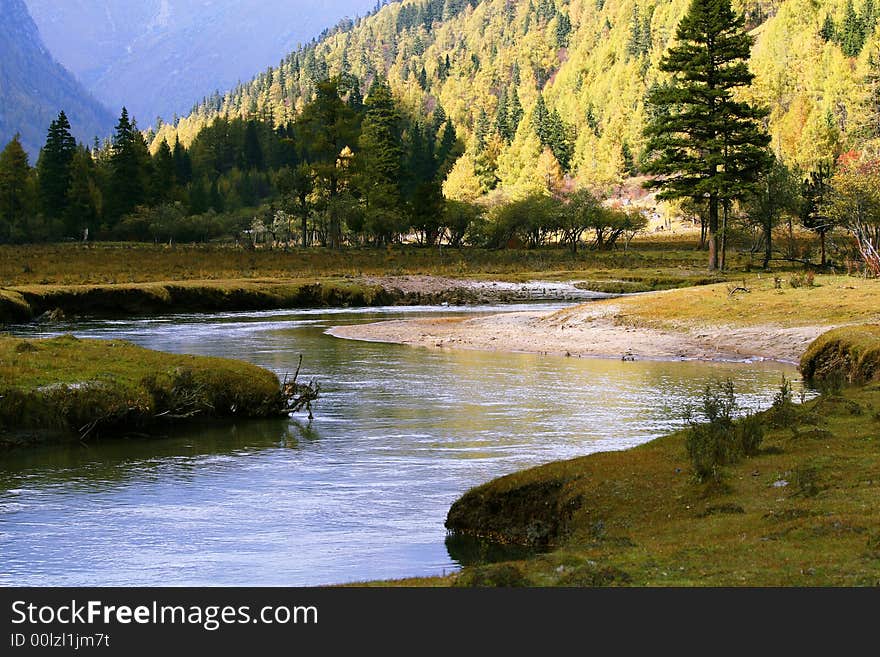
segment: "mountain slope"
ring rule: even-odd
[[[275,2],[271,0],[145,0],[141,2],[121,0],[26,0],[50,50],[104,103],[115,109],[125,105],[145,126],[159,114],[169,119],[173,114],[188,111],[197,99],[218,89],[224,89],[274,63],[300,42],[308,42],[323,29],[347,14],[364,13],[373,6],[375,0],[323,0]]]
[[[71,122],[75,136],[82,141],[90,142],[96,136],[102,138],[110,134],[113,124],[113,116],[88,93],[67,70],[55,62],[43,43],[36,26],[29,15],[23,0],[0,0],[0,144],[4,145],[17,133],[21,134],[22,144],[34,160],[45,140],[48,127],[61,110],[65,111]]]
[[[394,92],[416,112],[441,104],[469,146],[454,173],[456,181],[477,176],[485,192],[497,185],[513,191],[538,186],[554,164],[541,155],[549,145],[571,174],[585,181],[614,184],[636,171],[644,142],[641,132],[646,119],[645,96],[648,89],[664,79],[657,66],[688,6],[688,0],[407,0],[386,6],[347,29],[336,30],[315,45],[295,51],[277,68],[206,102],[176,127],[167,125],[159,135],[172,140],[178,131],[184,143],[217,114],[273,116],[277,123],[289,120],[312,94],[316,77],[343,72],[356,76],[365,91],[375,74],[387,76]],[[876,114],[880,59],[876,7],[872,0],[751,0],[739,5],[757,39],[750,65],[757,78],[747,95],[771,108],[770,129],[775,150],[788,162],[809,170],[821,159],[878,137]],[[854,24],[867,25],[856,53],[847,36]],[[823,29],[829,16],[835,25],[834,35]],[[539,96],[546,110],[541,122],[533,119],[542,112]]]

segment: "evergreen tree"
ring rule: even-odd
[[[642,23],[639,11],[638,3],[634,3],[632,13],[630,24],[630,33],[627,45],[627,54],[631,57],[637,57],[641,55],[642,51]]]
[[[562,48],[569,46],[569,39],[572,28],[571,22],[569,16],[561,12],[558,16],[555,35],[557,47]]]
[[[123,107],[114,135],[109,163],[110,171],[108,194],[108,211],[104,218],[114,223],[137,206],[145,203],[147,199],[149,174],[149,155],[143,137],[129,118],[127,109]]]
[[[484,108],[481,108],[480,112],[474,126],[474,134],[478,152],[481,152],[485,147],[487,139],[489,135],[490,128],[488,116]]]
[[[845,9],[844,16],[838,36],[842,51],[848,57],[857,57],[861,51],[864,43],[864,32],[861,19],[856,12],[853,5],[852,0],[848,0]]]
[[[74,154],[70,169],[70,183],[67,194],[64,222],[66,234],[72,236],[84,236],[84,229],[94,230],[99,223],[102,197],[96,181],[96,167],[90,152],[87,148],[78,148]]]
[[[503,139],[509,143],[511,138],[509,134],[509,114],[506,89],[502,89],[499,95],[495,121],[495,130]]]
[[[509,141],[513,140],[524,115],[524,111],[518,94],[516,86],[513,86],[508,105],[508,120],[507,125],[509,137]]]
[[[820,37],[826,42],[835,41],[837,34],[835,22],[829,14],[826,14],[824,21],[819,33]]]
[[[17,134],[0,153],[0,240],[9,241],[19,241],[27,236],[27,219],[33,210],[29,190],[29,178],[31,174],[28,157],[21,144],[20,138]]]
[[[544,99],[542,95],[538,95],[536,104],[532,119],[534,132],[540,139],[542,144],[549,144],[550,132],[550,116],[545,103]]]
[[[744,29],[744,18],[733,11],[729,0],[693,0],[687,13],[678,26],[675,44],[667,51],[660,65],[662,71],[673,74],[669,86],[655,87],[647,101],[658,110],[646,127],[648,160],[641,169],[657,177],[645,184],[661,190],[658,196],[665,199],[682,198],[705,199],[708,205],[709,267],[713,270],[719,268],[719,245],[723,253],[723,224],[719,235],[719,208],[748,191],[767,162],[767,146],[771,140],[758,122],[769,114],[767,110],[736,100],[733,93],[736,89],[749,86],[754,78],[747,65],[753,38]]]
[[[340,155],[345,148],[351,149],[357,144],[360,129],[359,116],[353,109],[341,100],[339,92],[339,78],[323,80],[317,84],[315,99],[304,108],[296,125],[297,139],[302,145],[302,159],[310,165],[316,177],[316,182],[322,193],[328,198],[335,197],[340,191],[347,172],[339,167]]]
[[[152,188],[154,192],[154,200],[161,201],[166,201],[172,199],[176,187],[175,170],[175,164],[173,154],[167,142],[167,140],[163,139],[153,157],[153,175]]]
[[[365,114],[359,143],[360,147],[360,188],[366,203],[366,226],[378,243],[389,244],[402,230],[402,201],[400,192],[401,172],[404,151],[401,136],[402,119],[387,84],[378,79],[374,83],[365,102]]]
[[[192,163],[188,152],[178,139],[175,144],[172,154],[174,163],[175,179],[178,185],[184,186],[189,184],[192,180]]]
[[[244,143],[244,168],[248,170],[254,169],[259,170],[264,170],[264,159],[263,150],[260,141],[257,122],[252,119],[247,122]]]
[[[70,167],[76,148],[76,142],[70,131],[70,124],[63,110],[50,125],[45,145],[41,151],[37,166],[40,206],[45,215],[52,218],[61,218],[64,214],[71,174]]]
[[[745,198],[745,207],[749,220],[761,230],[764,248],[763,269],[769,269],[773,251],[773,231],[783,214],[796,215],[799,209],[800,196],[797,181],[791,170],[774,156],[770,166],[766,168],[760,178],[759,183]]]
[[[457,134],[451,120],[447,120],[440,134],[439,143],[436,149],[437,175],[441,178],[445,178],[454,165],[456,160],[463,154],[464,148],[457,136]]]

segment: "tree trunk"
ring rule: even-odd
[[[718,205],[718,199],[716,195],[712,194],[709,198],[709,214],[707,235],[709,250],[709,271],[717,271],[719,262],[718,257],[718,226],[719,222]]]
[[[820,237],[821,260],[820,261],[822,269],[826,266],[826,248],[825,231],[822,231],[819,233]]]
[[[764,227],[765,253],[764,251],[763,269],[765,270],[769,269],[769,265],[772,255],[772,218],[769,216],[765,218]]]
[[[721,271],[726,271],[726,265],[727,233],[729,206],[728,202],[724,201],[722,204],[722,218],[720,234],[720,263],[719,263]]]

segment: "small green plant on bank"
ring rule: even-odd
[[[783,375],[779,391],[774,396],[770,414],[771,422],[774,427],[783,427],[789,425],[794,421],[796,414],[796,409],[793,400],[793,395],[791,381]]]
[[[711,477],[716,480],[720,479],[722,466],[733,463],[745,456],[754,456],[758,451],[764,436],[763,424],[758,416],[749,415],[738,421],[734,419],[738,406],[732,379],[706,385],[698,411],[705,421],[701,422],[694,418],[693,409],[689,410],[687,419],[690,426],[686,439],[686,450],[694,469],[697,479],[703,481]]]

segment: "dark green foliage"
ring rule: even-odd
[[[71,180],[71,165],[76,148],[76,142],[70,132],[71,126],[63,110],[57,118],[50,124],[45,145],[41,151],[37,166],[40,204],[42,211],[50,217],[59,218],[63,215],[66,205],[67,195]]]
[[[563,13],[559,13],[556,28],[555,38],[557,46],[561,48],[569,46],[569,39],[572,29],[572,25],[568,14]]]
[[[652,46],[651,21],[652,16],[649,14],[643,17],[641,16],[638,3],[633,5],[633,10],[630,23],[630,34],[626,51],[628,56],[634,58],[647,56],[650,52]]]
[[[677,31],[675,44],[665,54],[659,69],[673,75],[669,86],[654,86],[647,101],[655,110],[646,128],[648,160],[641,166],[644,171],[655,176],[647,186],[660,189],[659,198],[707,198],[709,219],[710,269],[719,268],[719,208],[733,199],[740,198],[753,187],[758,176],[767,163],[767,146],[770,140],[760,123],[769,111],[734,99],[734,90],[750,85],[754,77],[746,67],[753,39],[744,29],[744,18],[733,11],[728,0],[693,0]]]
[[[793,425],[796,415],[796,408],[793,401],[793,397],[791,385],[791,381],[783,375],[779,391],[774,396],[773,403],[769,414],[771,423],[777,427],[785,427]]]
[[[764,248],[763,268],[768,270],[773,252],[773,230],[784,215],[797,216],[802,206],[801,190],[795,175],[786,165],[774,156],[772,156],[771,165],[761,173],[757,183],[744,198],[744,204],[749,221],[760,229]]]
[[[800,215],[801,223],[820,237],[821,266],[826,266],[826,236],[834,227],[834,221],[824,210],[832,192],[831,179],[833,172],[831,165],[823,162],[815,171],[811,172],[808,178],[803,182],[801,192],[803,199]]]
[[[542,144],[550,148],[562,168],[567,171],[570,166],[574,151],[574,145],[576,138],[573,127],[564,122],[556,109],[551,112],[547,110],[543,96],[539,96],[533,116],[533,127]]]
[[[88,149],[81,147],[74,154],[70,169],[70,184],[67,192],[66,205],[64,209],[64,219],[65,233],[70,236],[84,237],[86,229],[94,231],[99,224],[103,196],[98,181],[98,174],[96,165]]]
[[[763,440],[764,430],[760,417],[749,416],[737,422],[733,419],[738,408],[735,396],[733,382],[729,379],[721,383],[711,384],[705,388],[699,412],[703,421],[698,421],[690,416],[688,420],[690,425],[685,442],[686,451],[691,460],[696,477],[701,481],[711,477],[717,481],[721,475],[720,468],[727,464],[733,463],[743,456],[756,455]]]
[[[108,199],[108,207],[105,219],[113,226],[120,218],[148,199],[151,164],[149,153],[143,137],[129,118],[127,110],[123,107],[114,137],[110,155],[109,168],[110,185]]]
[[[826,42],[836,40],[836,26],[834,20],[830,15],[826,15],[825,19],[819,33],[821,38]]]
[[[442,107],[437,106],[429,117],[416,119],[403,112],[388,86],[377,77],[365,104],[356,77],[347,74],[317,82],[315,98],[305,106],[296,121],[274,127],[270,115],[261,120],[220,117],[198,133],[189,149],[160,139],[151,157],[144,138],[124,107],[113,140],[93,150],[75,147],[64,114],[52,123],[37,177],[14,142],[9,144],[1,190],[7,190],[5,210],[0,217],[0,241],[35,241],[61,238],[205,241],[216,237],[237,238],[251,226],[223,220],[248,207],[275,240],[296,241],[306,245],[340,246],[343,242],[382,244],[390,243],[413,230],[425,245],[434,244],[445,235],[442,183],[465,148]],[[519,99],[513,95],[510,118],[516,125],[523,115]],[[279,209],[291,215],[283,232],[273,228]],[[457,227],[449,233],[459,243],[465,233]]]
[[[852,0],[848,0],[845,9],[842,21],[838,28],[830,17],[826,18],[819,35],[826,41],[833,40],[839,44],[844,54],[849,57],[858,57],[869,38],[873,35],[878,19],[878,11],[874,0],[866,0],[860,12],[856,12]]]

